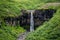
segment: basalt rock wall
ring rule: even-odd
[[[30,23],[30,19],[31,15],[30,12],[29,12],[26,10],[21,10],[21,15],[17,17],[5,17],[4,20],[6,24],[14,26],[19,25],[25,29],[29,30]],[[53,14],[57,11],[53,9],[37,9],[39,10],[35,10],[33,13],[34,20],[34,24],[35,30],[38,26],[42,25],[45,21],[47,21],[53,17]]]

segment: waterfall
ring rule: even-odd
[[[31,12],[30,24],[30,30],[31,32],[34,31],[34,25],[33,14],[34,11],[33,10],[29,11]]]

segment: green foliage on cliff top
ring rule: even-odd
[[[4,16],[4,17],[7,16],[16,16],[20,15],[20,10],[23,9],[36,9],[45,3],[50,2],[60,2],[60,0],[0,0],[0,18]]]

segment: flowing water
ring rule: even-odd
[[[30,13],[31,13],[30,24],[30,32],[34,31],[34,23],[33,14],[34,10],[31,10]]]
[[[30,32],[34,31],[34,23],[33,14],[34,10],[27,10],[31,13],[30,22]],[[19,35],[20,36],[16,39],[19,40],[25,40],[26,37],[29,32],[27,31]]]

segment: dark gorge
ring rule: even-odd
[[[21,10],[21,15],[17,17],[5,17],[4,20],[7,25],[15,26],[19,25],[25,29],[28,30],[30,29],[30,21],[31,13],[27,11],[29,10]],[[42,25],[45,21],[47,21],[53,17],[53,14],[57,11],[53,9],[37,9],[39,10],[35,10],[33,14],[34,22],[34,28],[35,30],[38,26]]]

